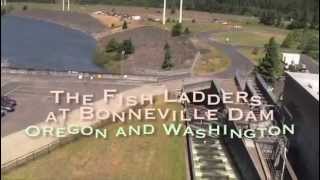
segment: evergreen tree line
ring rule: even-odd
[[[306,54],[319,61],[319,35],[318,31],[310,30],[306,29],[303,29],[299,30],[294,30],[290,32],[284,40],[281,45],[281,47],[285,48],[294,49],[300,50],[301,52]]]
[[[281,25],[281,22],[286,21],[290,22],[287,28],[294,29],[308,27],[318,29],[319,27],[319,1],[315,0],[184,0],[184,5],[185,9],[197,10],[211,12],[226,13],[248,15],[259,17],[261,22],[268,25]],[[73,2],[86,4],[90,3],[94,4],[98,3],[116,5],[127,5],[151,7],[162,7],[164,1],[160,0],[73,0]],[[179,7],[179,0],[167,0],[168,8],[175,9]],[[35,2],[45,2],[54,3],[62,0],[14,0],[12,1]]]

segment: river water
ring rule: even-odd
[[[92,60],[96,46],[96,41],[90,36],[84,33],[55,24],[42,21],[35,20],[28,18],[13,16],[1,17],[1,63],[5,58],[9,66],[21,68],[46,69],[62,71],[67,70],[93,72],[102,72],[103,70],[92,62]]]

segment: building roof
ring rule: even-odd
[[[287,74],[291,77],[298,83],[308,92],[316,99],[319,101],[319,74],[303,73],[291,72],[287,72]]]
[[[211,88],[212,86],[213,81],[211,80],[208,80],[204,81],[196,82],[192,83],[184,84],[183,88],[185,92],[188,92],[199,91]]]
[[[299,56],[302,54],[298,53],[284,52],[282,52],[283,55],[288,56]]]

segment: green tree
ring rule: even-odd
[[[170,49],[170,46],[167,41],[164,46],[164,50]]]
[[[165,53],[164,57],[164,61],[162,65],[162,69],[166,70],[170,70],[173,66],[174,68],[174,65],[172,61],[172,58],[171,51],[170,47],[168,43],[166,43],[164,47],[164,51]]]
[[[276,13],[274,11],[270,10],[268,11],[266,11],[261,14],[260,19],[260,23],[267,25],[274,25],[276,22]]]
[[[171,35],[174,36],[180,36],[182,34],[182,30],[183,28],[181,23],[176,23],[172,28],[172,30]]]
[[[123,30],[128,28],[128,26],[127,21],[124,21],[122,27]]]
[[[303,53],[307,54],[308,55],[317,60],[319,60],[319,34],[317,34],[313,32],[309,32],[303,43],[301,48]]]
[[[171,14],[175,14],[176,10],[175,7],[172,7],[170,12]]]
[[[191,33],[189,28],[187,26],[184,31],[184,35],[185,34],[187,35]]]
[[[107,52],[111,52],[118,51],[121,45],[119,42],[117,42],[113,37],[108,43],[106,46],[105,51]]]
[[[283,65],[281,59],[279,50],[279,46],[276,42],[273,36],[269,41],[269,43],[265,45],[266,56],[265,54],[265,56],[257,67],[257,71],[263,76],[265,80],[271,83],[272,83],[281,76],[282,76],[283,72]]]
[[[258,55],[259,53],[259,48],[255,47],[254,49],[253,47],[252,54],[254,55]]]
[[[281,45],[281,47],[286,48],[297,48],[302,37],[302,32],[299,30],[295,30],[290,32],[289,32],[285,39],[284,40]]]
[[[28,6],[27,5],[23,5],[22,10],[24,11],[28,10]]]
[[[120,50],[121,52],[124,51],[125,55],[133,54],[135,50],[135,48],[131,40],[131,39],[127,40],[124,40],[122,43]]]

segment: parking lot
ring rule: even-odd
[[[55,105],[53,101],[53,96],[49,92],[53,90],[64,90],[72,93],[77,92],[81,94],[94,94],[95,100],[102,99],[104,89],[116,89],[121,91],[135,87],[134,83],[123,82],[107,80],[79,80],[73,77],[56,77],[32,75],[18,75],[10,74],[5,77],[7,79],[1,79],[1,95],[8,96],[16,101],[17,105],[14,112],[7,112],[6,115],[1,118],[1,138],[7,135],[23,129],[30,125],[39,123],[44,121],[50,111],[56,112],[59,107],[69,108],[73,109],[79,106],[75,104],[63,104]]]

